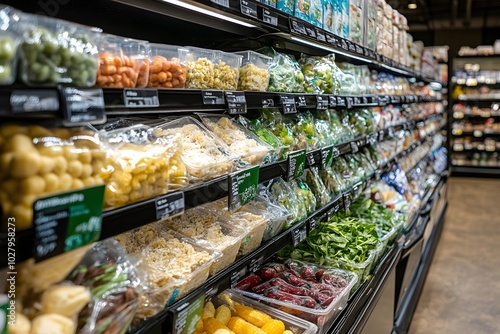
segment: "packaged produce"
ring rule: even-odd
[[[277,9],[282,11],[291,15],[293,15],[294,11],[294,0],[276,0],[276,7]]]
[[[323,29],[329,32],[335,33],[334,32],[334,16],[335,0],[327,0],[323,2],[323,12],[324,14],[323,19],[324,17],[323,24]]]
[[[243,246],[243,242],[249,242],[252,237],[248,235],[248,230],[234,225],[231,221],[222,217],[216,213],[202,207],[199,207],[186,211],[183,215],[163,221],[161,224],[170,228],[190,238],[195,240],[202,246],[206,248],[215,250],[223,254],[211,264],[209,274],[213,275],[232,264],[236,258],[239,249]],[[260,246],[261,237],[258,242]],[[244,240],[247,236],[249,240]]]
[[[100,131],[100,138],[106,153],[106,159],[100,174],[106,184],[105,197],[105,207],[117,207],[165,193],[169,190],[177,189],[187,184],[186,168],[180,158],[182,153],[180,143],[181,134],[159,137],[155,135],[153,129],[144,125],[139,124],[128,127],[109,131]]]
[[[376,51],[378,38],[377,40],[377,0],[365,0],[365,7],[366,13],[365,18],[364,41],[364,45],[372,50]]]
[[[331,198],[334,199],[341,194],[342,191],[346,188],[345,184],[341,182],[341,178],[337,176],[337,174],[332,167],[327,167],[319,171],[319,174],[323,183]]]
[[[199,116],[207,128],[210,130],[226,144],[231,152],[240,156],[243,161],[243,164],[259,165],[270,162],[263,160],[268,156],[269,152],[272,148],[252,133],[239,124],[228,117],[217,115],[199,114]]]
[[[268,182],[267,185],[259,185],[259,194],[268,198],[271,202],[280,206],[292,212],[291,220],[286,222],[283,228],[287,229],[294,224],[306,218],[307,218],[307,210],[303,201],[299,200],[298,198],[291,188],[290,185],[280,178],[276,178]]]
[[[364,16],[364,0],[349,0],[349,19],[350,23],[349,28],[349,39],[354,42],[359,44],[363,44],[364,28],[365,28],[363,20]]]
[[[147,75],[149,66],[148,53],[148,46],[147,42],[103,33],[99,39],[99,67],[97,71],[96,86],[106,88],[126,88],[145,87],[147,83]],[[141,81],[138,80],[140,71],[142,72]]]
[[[400,194],[393,188],[382,181],[373,182],[370,187],[370,197],[374,202],[379,203],[387,207],[402,213],[408,214],[410,211],[410,207],[404,196]]]
[[[320,28],[324,28],[324,17],[323,4],[323,0],[310,0],[310,3],[311,7],[309,13],[309,22],[316,26]]]
[[[308,151],[318,148],[318,137],[315,130],[314,118],[310,112],[303,113],[299,113],[285,116],[285,120],[291,123],[292,127],[292,131],[296,139],[298,139],[298,142],[296,146],[291,146],[292,150],[307,149]]]
[[[239,71],[238,91],[266,91],[268,87],[270,75],[268,69],[269,63],[271,62],[272,58],[253,51],[243,51],[235,53],[242,56],[242,65]]]
[[[291,148],[293,150],[295,150],[298,144],[298,139],[294,137],[292,129],[293,125],[288,122],[285,123],[285,116],[277,110],[271,109],[261,109],[261,121],[262,125],[269,129],[280,141],[284,145]]]
[[[231,153],[226,144],[216,137],[198,121],[191,117],[184,117],[156,127],[154,132],[159,136],[176,136],[180,135],[182,150],[180,157],[186,168],[191,183],[209,180],[222,175],[232,172],[239,157]]]
[[[213,333],[218,330],[226,331],[231,331],[236,334],[259,333],[268,333],[285,334],[289,333],[306,334],[311,334],[316,332],[317,326],[298,318],[291,316],[284,312],[272,308],[240,295],[236,291],[226,290],[208,302],[206,302],[202,312],[201,318],[195,328],[188,329],[188,332],[197,332],[204,331],[208,333]]]
[[[292,213],[287,209],[271,203],[269,199],[265,197],[258,195],[254,201],[241,208],[240,211],[245,211],[247,206],[248,207],[254,210],[259,210],[266,216],[267,220],[267,225],[263,236],[263,240],[266,241],[272,238],[282,231],[284,226],[286,222],[292,220]]]
[[[222,90],[235,90],[238,88],[239,76],[239,70],[241,66],[243,56],[236,54],[229,53],[220,51],[214,51],[215,55],[214,68],[214,79],[212,88]]]
[[[287,153],[289,150],[289,146],[283,145],[279,139],[267,128],[262,125],[259,119],[250,120],[240,115],[238,118],[239,123],[247,129],[251,131],[264,142],[272,147],[274,149],[269,151],[268,157],[264,159],[265,161],[274,162],[278,160],[282,160],[286,158]]]
[[[351,271],[357,274],[359,279],[359,284],[361,284],[367,279],[373,264],[375,256],[374,251],[379,245],[378,235],[373,224],[357,223],[350,218],[341,218],[335,216],[329,221],[325,222],[321,222],[317,229],[313,230],[307,237],[305,241],[294,247],[290,245],[278,253],[280,257],[306,261],[323,265],[334,266],[343,269]]]
[[[0,6],[0,53],[0,84],[9,85],[15,81],[17,73],[17,69],[18,55],[17,51],[21,41],[20,18],[20,13],[16,10],[7,6]]]
[[[274,8],[276,8],[276,2],[278,1],[274,0],[260,0],[261,3],[265,4]]]
[[[340,158],[345,160],[347,164],[347,168],[351,171],[351,180],[353,184],[357,183],[365,179],[366,177],[365,171],[363,167],[358,162],[354,157],[356,155],[352,154],[347,154]]]
[[[337,35],[342,38],[349,39],[350,20],[350,15],[349,0],[337,0],[338,6],[338,17],[337,15],[338,28],[339,30]]]
[[[338,138],[337,133],[332,130],[330,126],[330,118],[329,114],[327,110],[317,110],[315,114],[307,115],[308,117],[313,119],[315,128],[316,135],[318,140],[318,147],[325,147],[331,145],[337,144],[341,141]]]
[[[186,78],[188,71],[187,64],[187,58],[188,50],[177,46],[150,43],[149,46],[149,73],[147,86],[150,88],[166,89],[171,88],[184,88],[186,84]]]
[[[114,237],[125,249],[128,254],[133,254],[139,257],[142,262],[141,271],[145,273],[147,289],[140,299],[140,305],[136,315],[136,320],[143,320],[156,314],[182,296],[204,283],[209,275],[209,270],[213,262],[220,257],[220,253],[200,246],[193,240],[157,224],[150,224],[141,228]]]
[[[331,124],[334,128],[340,127],[341,137],[342,142],[346,142],[352,140],[356,138],[356,136],[350,122],[349,117],[347,110],[337,110],[335,111],[332,110],[330,114]]]
[[[384,182],[395,189],[400,195],[404,196],[408,203],[413,203],[414,201],[413,195],[410,190],[410,189],[406,175],[402,169],[400,168],[398,164],[395,164],[389,172],[383,173],[381,177]]]
[[[310,18],[310,16],[311,4],[312,0],[296,0],[295,3],[294,16],[307,22],[309,22]]]
[[[252,202],[242,207],[235,212],[230,212],[228,209],[228,201],[227,197],[203,206],[206,208],[217,214],[223,216],[229,224],[234,224],[246,230],[247,232],[242,242],[242,244],[238,252],[238,256],[242,256],[247,254],[259,247],[264,237],[265,232],[272,227],[269,216],[265,210],[257,208]]]
[[[237,283],[234,288],[238,293],[264,303],[272,307],[286,312],[318,325],[319,333],[324,333],[330,326],[335,318],[346,305],[350,292],[358,279],[357,274],[331,267],[321,266],[291,259],[284,262],[274,262],[266,263],[254,273]]]
[[[289,183],[292,190],[297,197],[299,201],[303,203],[306,209],[307,215],[309,215],[316,210],[316,199],[313,193],[309,187],[306,182],[301,179],[297,179]]]
[[[285,54],[279,53],[270,47],[257,50],[259,52],[272,57],[271,61],[268,68],[270,79],[268,89],[268,91],[277,92],[298,92],[296,93],[304,92],[304,75],[303,75],[299,64],[291,57]]]
[[[333,162],[332,167],[337,175],[339,179],[339,180],[344,187],[344,189],[351,187],[356,182],[354,179],[354,175],[355,171],[350,170],[348,162],[342,157],[333,160]]]
[[[81,87],[94,86],[98,68],[97,49],[98,30],[65,21],[44,16],[27,14],[23,13],[22,18],[23,40],[21,45],[20,66],[20,77],[24,83],[32,85],[52,85],[60,84]]]
[[[188,50],[187,55],[187,65],[188,69],[185,88],[206,89],[215,89],[215,63],[217,63],[218,59],[217,51],[202,49],[191,47],[187,47]]]
[[[100,141],[95,137],[95,132],[85,128],[47,128],[39,125],[23,126],[12,124],[5,124],[0,127],[0,149],[2,153],[0,157],[0,200],[4,217],[15,217],[17,231],[31,227],[33,218],[32,205],[37,198],[56,193],[98,185],[103,183],[100,173],[100,169],[104,162],[105,154],[101,149]],[[7,218],[5,218],[1,229],[6,229]]]
[[[305,81],[304,84],[305,92],[313,94],[321,94],[325,93],[329,94],[333,94],[337,84],[336,80],[334,64],[330,58],[326,57],[315,57],[302,54],[299,62],[301,66]]]
[[[309,187],[313,193],[316,199],[316,210],[324,206],[330,202],[331,198],[329,193],[319,175],[318,169],[314,167],[310,167],[305,173],[306,178],[306,182]]]

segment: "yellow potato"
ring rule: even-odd
[[[66,172],[68,168],[68,164],[66,159],[62,156],[59,156],[54,158],[54,165],[53,172],[56,174],[60,175]]]
[[[32,151],[36,148],[35,147],[31,138],[23,134],[16,134],[14,135],[8,139],[6,141],[3,148],[4,152],[21,152]]]
[[[67,172],[71,175],[76,178],[78,178],[82,175],[83,167],[81,162],[77,160],[72,160],[74,161],[70,161],[68,164]]]
[[[55,159],[51,157],[45,157],[43,156],[41,157],[42,161],[41,166],[39,172],[40,175],[46,174],[52,172],[55,166]]]
[[[93,186],[97,184],[94,178],[92,177],[88,177],[84,179],[83,178],[83,182],[85,186],[85,187],[89,187]]]
[[[21,205],[16,205],[12,207],[10,214],[11,216],[15,217],[16,228],[20,229],[20,230],[29,228],[32,225],[33,215],[31,207],[29,207]]]
[[[78,156],[73,147],[69,146],[65,146],[64,148],[63,146],[63,154],[65,158],[69,161],[77,160],[77,156]]]
[[[6,176],[9,172],[10,165],[14,155],[14,153],[4,153],[0,155],[0,178],[2,178]]]
[[[11,195],[17,193],[19,189],[19,181],[18,181],[14,179],[10,179],[2,182],[0,186],[7,194]]]
[[[40,169],[41,163],[41,156],[35,151],[31,152],[23,152],[19,153],[14,156],[10,165],[10,175],[16,178],[24,178],[32,176],[38,173]]]
[[[98,160],[94,159],[91,164],[93,170],[92,174],[97,175],[99,175],[103,166],[103,162],[100,160]]]
[[[83,164],[90,164],[92,161],[92,157],[91,152],[86,150],[82,150],[82,151],[78,153],[77,159]]]
[[[68,129],[62,128],[56,128],[58,129],[53,129],[53,133],[55,137],[63,139],[69,139],[70,135],[70,131]]]
[[[5,125],[0,128],[0,135],[6,138],[10,137],[16,134],[26,134],[27,132],[27,128],[22,126],[11,124],[9,125]]]
[[[55,157],[62,156],[63,154],[63,148],[60,146],[41,146],[43,147],[38,147],[39,153],[44,156],[51,157]]]
[[[33,138],[53,137],[54,136],[53,132],[48,129],[41,126],[35,125],[36,126],[32,126],[28,127],[28,134]]]
[[[58,176],[56,174],[52,173],[48,173],[44,175],[43,176],[46,184],[46,188],[45,191],[49,193],[58,191],[60,188],[60,180]]]
[[[67,173],[63,173],[59,176],[60,180],[60,190],[65,191],[71,189],[72,183],[73,183],[73,179],[71,175]]]
[[[102,151],[92,150],[94,151],[91,151],[92,158],[95,159],[99,160],[104,161],[106,157],[106,152]]]
[[[91,176],[93,172],[92,166],[88,164],[83,164],[82,168],[82,172],[80,176],[81,179],[84,179]]]
[[[22,180],[20,184],[20,188],[23,193],[23,194],[30,195],[38,195],[42,194],[45,190],[46,185],[43,177],[36,175],[35,175],[28,178]]]
[[[38,196],[32,195],[26,195],[19,198],[18,197],[17,204],[20,204],[26,207],[32,208],[33,206],[34,201],[38,198]]]
[[[5,216],[11,216],[10,212],[11,212],[13,205],[11,201],[6,199],[2,199],[1,204],[2,209],[4,217]]]
[[[71,189],[81,189],[85,187],[85,186],[82,180],[78,179],[74,178],[76,179],[73,179],[73,181],[71,185]]]

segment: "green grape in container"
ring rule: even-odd
[[[281,92],[304,93],[304,76],[299,65],[295,59],[288,55],[276,52],[273,48],[269,47],[258,49],[257,52],[267,55],[273,58],[269,63],[268,69],[270,78],[269,81],[268,91],[277,92]]]
[[[312,191],[306,183],[301,179],[297,179],[290,182],[290,186],[292,190],[297,197],[299,201],[301,201],[304,205],[308,215],[314,212],[316,208],[316,199]]]
[[[92,28],[61,20],[32,14],[23,14],[22,19],[23,41],[21,45],[20,66],[20,75],[23,82],[30,85],[55,85],[60,84],[81,87],[89,87],[95,84],[98,66],[98,49],[97,44],[99,37],[100,29]]]
[[[11,7],[5,6],[0,6],[0,84],[5,85],[10,85],[15,81],[16,75],[16,70],[18,58],[17,53],[18,47],[21,40],[19,25],[20,17],[21,13]]]
[[[260,120],[262,125],[271,131],[280,141],[284,145],[291,148],[292,150],[296,147],[298,143],[298,139],[294,137],[292,127],[289,123],[285,123],[285,118],[280,112],[276,110],[266,109],[261,109],[261,116]]]
[[[313,193],[316,199],[316,210],[328,204],[332,200],[329,193],[319,175],[318,169],[314,167],[310,167],[305,173],[305,179],[307,184]]]

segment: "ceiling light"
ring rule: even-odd
[[[411,2],[409,3],[408,4],[408,9],[413,9],[411,10],[416,9],[417,9],[417,4],[415,2]]]
[[[187,3],[183,1],[177,0],[162,0],[162,1],[191,10],[203,14],[237,24],[250,28],[256,28],[257,26],[238,19],[233,18],[226,15],[220,14],[213,11],[202,8],[192,4]]]

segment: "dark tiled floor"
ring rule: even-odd
[[[500,334],[500,180],[492,179],[452,178],[449,183],[448,196],[449,204],[443,233],[437,249],[416,311],[408,334]]]

